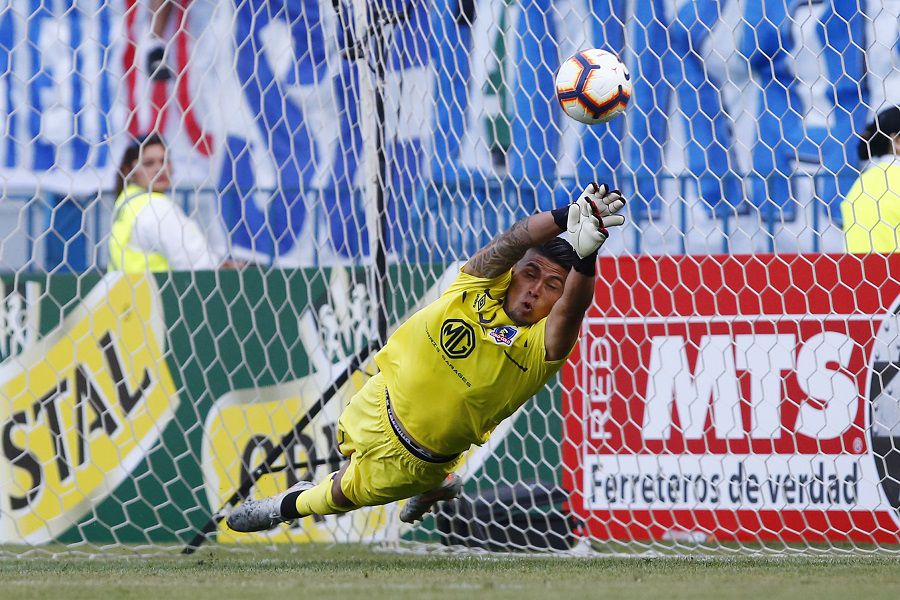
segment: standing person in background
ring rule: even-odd
[[[895,106],[881,112],[863,133],[858,149],[859,159],[869,163],[849,192],[841,207],[847,252],[860,254],[871,253],[891,253],[900,251],[900,106]]]
[[[131,273],[213,269],[219,267],[219,261],[214,255],[203,232],[166,193],[171,186],[171,166],[167,159],[166,144],[159,135],[151,135],[133,143],[126,149],[118,169],[116,188],[116,198],[109,241],[109,270]]]

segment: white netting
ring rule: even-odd
[[[857,158],[861,135],[876,113],[900,101],[899,1],[600,0],[278,1],[13,0],[0,9],[0,183],[0,545],[93,551],[179,547],[190,541],[367,345],[448,284],[459,263],[522,216],[568,203],[589,180],[610,181],[629,198],[629,222],[605,244],[596,296],[576,352],[560,376],[467,458],[464,498],[416,527],[400,526],[393,505],[279,527],[266,535],[236,536],[220,526],[209,535],[215,544],[332,541],[428,542],[482,549],[627,552],[893,552],[900,537],[900,406],[892,380],[898,369],[898,264],[892,257],[844,255],[841,204],[868,163]],[[169,198],[192,219],[194,229],[166,230],[187,263],[200,265],[198,240],[223,268],[134,277],[107,272],[118,160],[137,137],[162,132],[173,169]],[[634,75],[634,98],[624,117],[590,129],[562,116],[554,95],[553,74],[562,59],[589,46],[619,53]],[[374,367],[365,363],[302,432],[275,473],[261,477],[251,493],[268,496],[305,476],[321,477],[340,464],[333,436],[341,407]]]

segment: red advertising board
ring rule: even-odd
[[[582,517],[591,536],[602,539],[645,540],[683,537],[746,540],[899,542],[900,528],[900,378],[892,379],[900,367],[900,256],[758,255],[748,256],[621,257],[601,259],[594,305],[589,313],[575,354],[564,370],[565,483],[571,493],[571,508]]]

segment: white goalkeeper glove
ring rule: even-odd
[[[606,184],[599,186],[595,183],[591,183],[577,201],[569,207],[566,228],[569,240],[579,258],[583,259],[593,256],[599,249],[608,237],[607,228],[622,226],[625,221],[624,215],[616,214],[624,207],[625,202],[618,190],[610,192]]]
[[[602,225],[606,228],[620,226],[625,222],[624,216],[618,214],[625,205],[625,201],[619,190],[610,190],[607,184],[598,185],[592,182],[584,191],[579,198],[578,203],[589,205],[595,217],[601,220]]]
[[[593,216],[588,205],[586,211],[578,202],[569,207],[567,227],[568,241],[572,246],[579,258],[583,259],[596,253],[608,237],[608,232],[601,225],[600,220]]]

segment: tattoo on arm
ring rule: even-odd
[[[487,278],[495,277],[509,270],[525,253],[534,244],[534,240],[529,229],[528,217],[517,222],[508,230],[497,236],[486,246],[477,252],[465,265],[464,271],[472,276]]]

